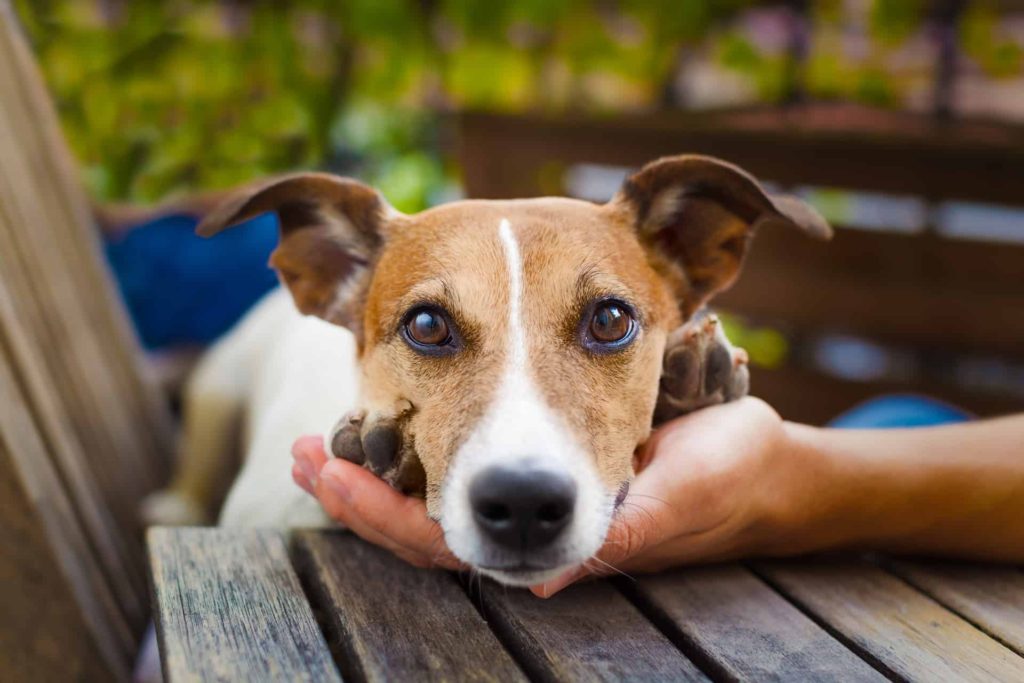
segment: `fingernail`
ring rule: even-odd
[[[323,474],[322,479],[323,483],[334,493],[347,502],[351,500],[351,491],[348,485],[339,478],[332,474]]]

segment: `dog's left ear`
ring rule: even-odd
[[[317,316],[348,328],[359,335],[361,330],[362,299],[369,281],[371,268],[382,243],[388,220],[399,215],[376,190],[355,180],[322,173],[300,173],[260,182],[241,188],[203,219],[197,229],[198,234],[207,237],[266,212],[277,212],[280,228],[280,243],[271,256],[270,263],[290,290],[297,307],[304,314]]]
[[[650,163],[628,178],[612,202],[624,205],[630,213],[641,241],[682,268],[684,281],[680,283],[681,306],[687,316],[699,308],[713,295],[731,285],[737,276],[755,229],[771,225],[800,230],[816,238],[827,239],[833,234],[826,221],[811,207],[795,197],[783,196],[770,197],[750,174],[731,164],[707,156],[685,155],[665,158]]]

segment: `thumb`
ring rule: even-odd
[[[655,534],[654,518],[641,506],[631,501],[625,501],[619,508],[609,528],[603,546],[594,556],[550,581],[530,587],[532,594],[542,598],[548,598],[572,584],[589,576],[604,576],[621,573],[629,566],[629,562],[646,548]]]

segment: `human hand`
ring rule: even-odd
[[[812,487],[813,476],[793,458],[789,458],[785,430],[777,413],[760,399],[749,398],[705,409],[670,422],[657,429],[639,454],[639,473],[611,525],[605,544],[593,559],[550,582],[530,589],[544,598],[587,576],[623,572],[648,572],[691,562],[715,561],[751,553],[780,551],[787,531],[796,526],[796,516],[805,497],[797,493]],[[365,469],[343,460],[326,458],[320,437],[302,437],[293,446],[295,481],[320,501],[328,515],[368,541],[385,548],[417,567],[464,568],[447,548],[440,525],[428,518],[423,500],[402,495]]]
[[[423,499],[403,495],[367,469],[346,460],[328,457],[324,450],[322,437],[306,436],[297,440],[292,447],[293,458],[292,477],[297,484],[320,502],[328,516],[346,527],[365,540],[386,549],[412,565],[423,568],[435,567],[458,569],[465,568],[447,548],[440,525],[428,517]]]

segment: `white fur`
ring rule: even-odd
[[[242,451],[245,460],[221,511],[218,523],[223,526],[272,527],[324,526],[329,523],[320,506],[291,480],[291,445],[297,437],[308,434],[327,434],[340,415],[358,405],[358,373],[353,335],[344,328],[298,313],[288,292],[282,288],[271,293],[248,314],[242,323],[208,353],[222,371],[219,377],[198,375],[194,393],[198,395],[229,395],[239,398],[244,420]],[[188,448],[194,455],[207,458],[229,458],[221,444],[192,443]],[[189,432],[196,432],[196,425],[189,424]]]
[[[489,408],[480,422],[455,454],[442,490],[441,522],[449,548],[463,561],[475,565],[500,563],[500,551],[488,547],[475,525],[469,499],[469,485],[480,472],[494,465],[516,468],[526,468],[569,475],[577,484],[577,500],[572,522],[558,550],[559,566],[530,576],[485,570],[481,572],[507,583],[527,585],[552,578],[568,567],[583,561],[597,551],[605,535],[611,514],[611,506],[606,503],[602,485],[587,455],[561,417],[549,407],[532,379],[522,314],[523,268],[519,246],[509,221],[502,219],[498,230],[507,263],[509,279],[508,360],[502,381]]]

